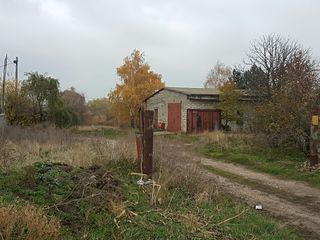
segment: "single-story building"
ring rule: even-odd
[[[221,128],[221,111],[218,106],[220,93],[218,89],[210,88],[193,88],[171,87],[164,87],[145,99],[144,104],[144,109],[154,111],[154,127],[162,126],[167,130],[173,132],[196,132],[217,130]],[[242,100],[247,96],[242,94]]]

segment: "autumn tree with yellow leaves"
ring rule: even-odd
[[[117,84],[114,90],[109,93],[108,97],[111,104],[111,110],[113,114],[121,124],[125,123],[128,124],[130,123],[131,127],[135,127],[138,119],[138,112],[141,105],[146,98],[151,95],[156,91],[164,87],[165,83],[161,81],[161,75],[154,72],[150,70],[149,64],[145,61],[144,54],[138,50],[134,50],[131,55],[125,58],[123,65],[117,68],[117,74],[120,78],[120,84]]]

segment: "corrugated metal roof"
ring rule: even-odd
[[[166,87],[163,89],[167,90],[177,92],[188,95],[219,95],[220,93],[220,91],[218,89],[214,88],[192,88],[174,87]]]

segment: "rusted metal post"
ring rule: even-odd
[[[141,170],[141,163],[143,156],[143,133],[141,132],[137,133],[136,134],[136,138],[137,154],[137,168],[140,172]]]
[[[308,166],[312,167],[319,163],[319,156],[318,156],[320,152],[319,145],[319,110],[317,110],[312,112],[311,120],[310,137],[310,165]]]
[[[143,150],[143,115],[144,111],[142,106],[139,110],[139,132],[136,133],[136,138],[137,156],[137,169],[142,172],[142,168]]]
[[[154,115],[153,111],[144,111],[143,116],[143,173],[148,175],[152,175],[153,169],[153,119]]]

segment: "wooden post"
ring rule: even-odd
[[[148,175],[152,175],[153,169],[153,115],[154,115],[153,111],[144,111],[143,118],[143,173]]]
[[[310,165],[308,166],[312,167],[317,164],[319,163],[319,158],[318,154],[320,149],[318,149],[320,146],[318,146],[319,140],[319,111],[317,110],[312,112],[311,120],[310,137]]]

